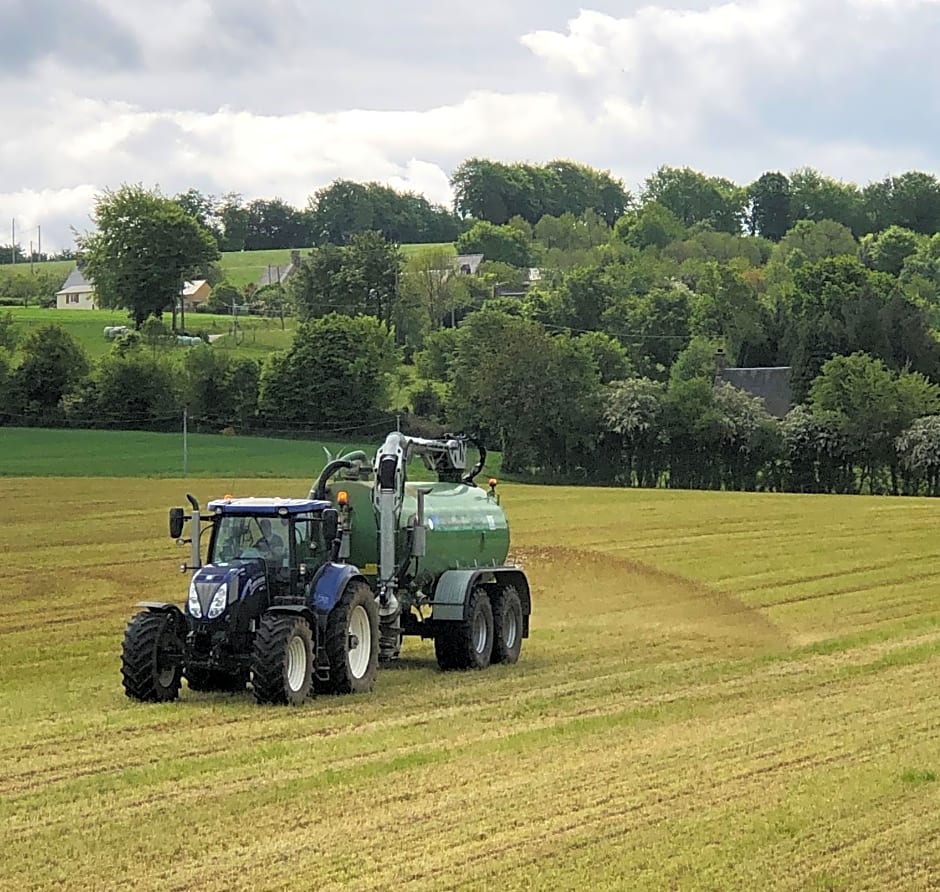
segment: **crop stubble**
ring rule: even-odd
[[[184,694],[180,704],[145,707],[123,699],[117,657],[124,624],[139,598],[181,599],[178,555],[165,535],[165,507],[180,501],[180,480],[0,480],[5,590],[0,605],[0,758],[1,888],[19,889],[132,887],[141,889],[316,888],[512,889],[543,888],[929,888],[940,883],[940,724],[936,681],[940,648],[940,550],[932,532],[940,507],[929,501],[503,487],[516,550],[536,592],[532,634],[519,665],[473,674],[439,674],[428,645],[408,641],[402,667],[382,672],[373,695],[349,698],[323,697],[298,710],[261,709],[245,696]],[[188,482],[202,497],[221,494],[212,484]],[[310,481],[294,481],[288,488],[301,493]]]

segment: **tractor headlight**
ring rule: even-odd
[[[190,585],[187,603],[189,613],[193,618],[202,619],[202,610],[197,591],[194,577]]]
[[[218,618],[225,610],[228,604],[228,583],[224,582],[218,588],[214,594],[208,610],[207,619],[212,620]]]

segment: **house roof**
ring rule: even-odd
[[[94,284],[84,276],[82,270],[76,265],[70,272],[57,294],[70,293],[79,293],[94,291]]]
[[[477,273],[480,265],[484,261],[484,256],[481,252],[477,254],[459,254],[454,259],[454,267],[458,270],[463,272],[465,268],[469,268],[469,273],[473,275]]]
[[[206,280],[202,279],[184,282],[183,291],[183,296],[188,297],[193,296],[202,286],[207,284]]]
[[[718,371],[717,378],[731,384],[735,387],[753,396],[760,398],[769,414],[782,419],[790,410],[793,404],[790,380],[791,367],[779,367],[725,368]]]

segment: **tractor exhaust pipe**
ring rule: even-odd
[[[200,540],[201,524],[200,507],[196,498],[187,492],[186,497],[192,507],[191,526],[191,569],[196,570],[201,567],[201,553]]]

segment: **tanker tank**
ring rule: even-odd
[[[480,487],[463,483],[410,481],[405,483],[403,501],[396,532],[396,560],[401,562],[408,556],[410,544],[409,527],[413,526],[418,510],[418,490],[424,491],[424,508],[427,546],[425,555],[418,560],[417,572],[435,577],[447,570],[500,566],[505,562],[509,548],[509,528],[505,513],[498,503],[495,494]],[[379,529],[372,498],[373,481],[337,481],[333,490],[346,490],[353,515],[350,543],[350,561],[360,567],[366,576],[373,577],[378,574],[379,552]]]

